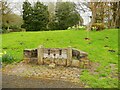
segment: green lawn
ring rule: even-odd
[[[87,41],[83,39],[87,37],[87,31],[83,30],[76,30],[52,31],[34,32],[16,32],[5,34],[2,35],[2,45],[3,51],[4,51],[8,52],[6,53],[14,57],[17,62],[21,61],[23,58],[23,51],[26,47],[26,49],[36,48],[40,45],[44,45],[46,47],[66,47],[71,46],[74,48],[75,48],[88,52],[89,56],[89,59],[94,63],[98,63],[99,67],[98,65],[93,72],[89,72],[89,70],[84,70],[80,76],[80,81],[84,82],[86,85],[86,87],[102,88],[113,88],[118,86],[118,81],[117,77],[118,73],[118,30],[114,29],[110,30],[107,30],[96,32],[95,31],[89,32],[89,36],[90,40],[88,41]],[[107,50],[111,50],[116,52],[111,52]]]

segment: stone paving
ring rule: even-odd
[[[22,62],[20,63],[19,63],[15,65],[16,64],[5,66],[7,67],[2,69],[4,70],[2,70],[4,74],[5,73],[10,75],[14,75],[28,77],[32,77],[46,79],[55,80],[59,80],[68,81],[75,82],[79,83],[80,81],[80,74],[82,70],[82,69],[72,67],[56,66],[54,69],[50,68],[47,64],[46,66],[44,65],[26,64]]]

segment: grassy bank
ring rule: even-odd
[[[17,62],[21,61],[23,58],[23,50],[27,48],[28,49],[32,48],[36,48],[40,45],[44,45],[46,47],[66,47],[71,46],[74,48],[75,48],[88,52],[89,56],[89,59],[94,63],[98,63],[98,65],[94,70],[90,72],[89,70],[84,70],[80,76],[80,81],[84,82],[86,85],[86,87],[106,87],[108,88],[113,87],[117,87],[118,83],[117,74],[118,76],[118,30],[114,30],[106,30],[98,32],[92,31],[94,32],[89,32],[89,34],[87,34],[87,31],[83,30],[74,30],[56,31],[52,31],[34,32],[16,32],[5,34],[2,35],[2,46],[3,52],[4,52],[13,57],[12,62],[14,61]],[[91,39],[89,41],[85,40],[85,38],[88,37]]]

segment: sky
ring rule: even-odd
[[[84,21],[84,25],[88,25],[88,24],[90,21],[91,12],[79,12],[82,17]],[[17,4],[17,7],[22,8],[22,2],[26,1],[24,0],[8,0],[6,1],[11,2],[11,8],[13,4],[14,5],[16,3],[20,4],[19,5],[19,7]],[[40,1],[43,2],[56,2],[58,0],[39,0]],[[14,13],[18,14],[19,16],[20,14],[19,10],[20,11],[21,10],[14,9]],[[27,0],[31,3],[38,1],[37,0],[33,0],[35,1],[31,0]],[[79,1],[84,2],[89,0],[74,0],[75,1]],[[73,0],[68,0],[68,1],[72,1]],[[61,1],[65,1],[67,0],[63,0]],[[62,0],[59,0],[60,1]]]

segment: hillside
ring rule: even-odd
[[[70,30],[52,31],[34,32],[16,32],[5,34],[2,35],[2,45],[3,53],[7,53],[9,55],[13,58],[11,61],[5,61],[4,59],[4,62],[18,62],[22,60],[23,58],[23,50],[25,49],[36,48],[40,45],[42,45],[46,47],[66,47],[70,46],[74,48],[75,48],[88,52],[89,56],[89,59],[94,63],[96,63],[96,65],[93,69],[92,71],[88,70],[84,70],[81,74],[80,76],[80,80],[88,85],[88,87],[106,87],[108,88],[113,87],[117,87],[118,83],[118,77],[117,79],[118,71],[118,30],[113,29],[111,30],[107,30],[96,32],[95,31],[89,32],[89,36],[88,33],[88,32],[84,30]],[[91,40],[85,40],[85,39],[88,35],[90,39]]]

